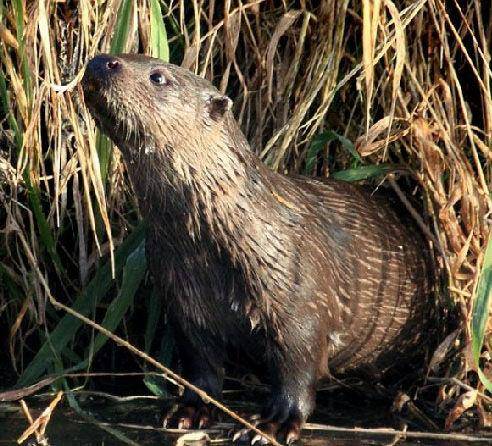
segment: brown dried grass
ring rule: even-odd
[[[355,142],[361,156],[372,163],[394,162],[409,168],[423,211],[422,218],[437,243],[451,301],[458,307],[460,340],[444,343],[428,374],[443,379],[439,403],[458,401],[465,383],[480,391],[474,401],[485,419],[484,386],[476,377],[471,351],[471,319],[478,279],[489,234],[492,203],[489,189],[491,182],[492,111],[490,53],[492,37],[492,10],[478,0],[363,1],[333,0],[292,2],[267,0],[208,2],[169,1],[166,15],[171,47],[183,65],[210,79],[234,99],[236,115],[253,148],[273,169],[301,173],[311,140],[325,130],[334,130]],[[89,57],[109,48],[120,0],[78,1],[74,10],[64,3],[17,1],[4,5],[0,31],[0,59],[6,82],[10,115],[3,118],[0,154],[0,199],[8,211],[0,211],[0,272],[9,285],[0,290],[0,310],[8,319],[11,362],[19,372],[23,367],[24,351],[35,331],[47,323],[45,291],[30,268],[19,232],[56,295],[70,302],[70,296],[84,287],[101,257],[109,255],[135,221],[135,208],[117,151],[105,182],[101,173],[94,126],[76,93],[57,93],[51,86],[67,82],[79,75]],[[129,33],[127,51],[149,50],[147,1],[137,0]],[[330,141],[322,154],[320,173],[325,174],[351,166],[351,156]],[[46,220],[46,232],[27,191],[31,184],[38,192]],[[485,375],[490,374],[490,318],[483,353]],[[23,4],[22,31],[16,18],[16,6]]]

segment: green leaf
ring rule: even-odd
[[[478,363],[483,343],[487,320],[488,320],[489,306],[490,299],[492,292],[492,267],[482,268],[482,270],[480,278],[473,312],[472,327],[472,348],[474,359]]]
[[[343,148],[353,156],[356,161],[361,162],[362,162],[362,159],[356,149],[353,143],[345,137],[335,132],[332,132],[337,140],[341,143]]]
[[[162,297],[157,290],[157,286],[154,286],[152,292],[149,297],[146,307],[148,312],[147,316],[147,320],[145,334],[145,352],[148,353],[150,352],[152,342],[155,336],[156,331],[157,327],[162,311]]]
[[[479,378],[487,389],[488,391],[492,393],[492,383],[485,375],[482,370],[478,367],[477,369]]]
[[[116,54],[121,53],[125,51],[127,43],[127,38],[131,30],[131,22],[133,10],[132,5],[133,7],[134,0],[123,0],[118,11],[117,21],[114,34],[112,38],[110,49],[110,54]]]
[[[43,212],[41,205],[39,189],[32,185],[28,171],[25,169],[23,177],[27,187],[29,203],[37,224],[42,244],[47,251],[50,257],[53,262],[58,273],[64,276],[67,275],[61,261],[56,250],[56,244],[47,220]]]
[[[492,392],[492,383],[488,380],[479,367],[479,361],[489,314],[490,302],[492,294],[492,237],[489,236],[476,294],[474,304],[472,319],[472,349],[473,355],[478,371],[479,377],[488,390]]]
[[[162,16],[159,0],[150,0],[150,22],[151,40],[150,38],[151,52],[152,56],[159,58],[166,62],[169,62],[169,49],[166,28]]]
[[[74,336],[81,325],[82,321],[70,315],[65,315],[51,333],[34,358],[21,376],[17,384],[20,388],[31,384],[41,376]],[[113,284],[111,272],[111,265],[109,261],[97,270],[94,277],[89,283],[86,288],[75,301],[72,308],[79,313],[87,316],[107,293]],[[128,256],[136,250],[145,238],[145,226],[142,222],[126,239],[116,251],[115,256],[115,271],[117,275],[120,272],[125,264]]]
[[[378,176],[384,175],[392,170],[394,170],[396,166],[388,164],[381,164],[379,165],[372,165],[362,166],[355,168],[336,172],[332,174],[332,178],[339,180],[350,182],[359,181],[367,179]]]
[[[147,375],[143,381],[145,385],[152,394],[159,397],[164,398],[168,396],[168,393],[166,389],[166,383],[164,378],[154,375]]]
[[[96,136],[96,149],[99,159],[100,169],[102,184],[106,184],[107,177],[112,156],[113,146],[111,142],[108,137],[101,133],[99,129],[97,129]]]
[[[12,4],[15,14],[18,48],[17,52],[20,58],[23,85],[27,100],[30,105],[32,97],[31,74],[28,63],[27,54],[25,49],[24,34],[24,17],[23,0],[13,0]]]
[[[142,240],[138,246],[128,257],[125,265],[123,269],[123,273],[122,284],[119,292],[117,298],[112,301],[107,310],[104,318],[100,325],[112,332],[117,328],[127,311],[129,307],[133,304],[135,295],[138,288],[145,275],[147,265],[145,253],[145,240]],[[90,349],[93,354],[97,353],[103,345],[107,342],[108,338],[100,333],[96,337],[93,348]]]
[[[323,134],[316,136],[313,140],[307,152],[306,159],[305,173],[309,175],[311,174],[317,162],[317,158],[318,154],[322,151],[324,147],[327,142],[331,141],[324,132]]]
[[[0,112],[3,116],[7,116],[8,124],[11,130],[13,131],[15,144],[16,143],[18,154],[22,148],[23,142],[23,133],[19,130],[19,126],[9,105],[10,103],[10,94],[7,88],[5,75],[3,69],[0,69],[0,101],[1,107]],[[2,53],[2,62],[4,59]]]
[[[170,325],[167,323],[161,342],[160,351],[158,356],[158,360],[165,365],[170,365],[174,349],[174,337]],[[144,378],[144,383],[153,394],[160,397],[164,397],[168,396],[167,387],[167,381],[162,376],[156,375],[149,375]]]
[[[358,162],[362,162],[362,160],[355,148],[352,142],[345,137],[331,130],[329,130],[316,136],[311,143],[306,156],[306,169],[305,167],[306,174],[311,174],[316,164],[318,155],[323,149],[327,143],[332,141],[337,140],[341,143],[342,147],[346,149],[354,158]]]

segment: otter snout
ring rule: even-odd
[[[82,81],[82,85],[85,93],[91,93],[108,84],[117,73],[121,72],[122,66],[122,60],[115,56],[107,54],[102,54],[91,59],[87,65]]]

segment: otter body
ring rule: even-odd
[[[390,206],[353,185],[332,180],[285,176],[271,171],[251,151],[230,110],[231,102],[207,81],[182,68],[149,57],[137,55],[99,55],[89,63],[83,81],[86,102],[98,125],[121,149],[143,214],[150,224],[147,251],[151,271],[167,304],[169,316],[176,332],[185,377],[215,397],[221,397],[224,358],[229,347],[242,348],[266,367],[272,380],[272,396],[264,415],[264,428],[289,442],[298,438],[301,426],[314,408],[316,383],[333,370],[355,369],[378,375],[400,360],[400,350],[410,350],[418,341],[430,286],[425,242],[413,226],[404,224]],[[210,418],[205,406],[190,391],[184,391],[182,412],[177,422],[181,427],[205,426]]]

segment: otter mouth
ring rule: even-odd
[[[92,105],[99,104],[103,95],[102,93],[108,89],[109,87],[110,76],[106,73],[104,71],[101,66],[105,63],[103,57],[97,56],[88,63],[85,70],[81,83],[84,93],[84,99],[88,105]]]
[[[83,84],[84,96],[84,101],[97,126],[106,134],[111,137],[115,131],[118,132],[120,126],[112,112],[107,101],[97,88],[94,83]]]
[[[85,83],[83,79],[82,85],[84,94],[84,101],[86,105],[95,119],[97,118],[101,109],[108,109],[104,96],[96,85],[96,84],[90,81],[86,81]]]
[[[117,57],[106,55],[99,55],[90,61],[87,66],[81,82],[84,94],[84,100],[91,114],[100,130],[112,139],[115,144],[122,148],[127,145],[135,146],[139,142],[141,134],[138,123],[135,116],[127,111],[124,102],[113,97],[112,91],[114,82],[117,82],[117,77],[121,70],[121,65]]]
[[[105,130],[107,126],[113,126],[115,124],[111,118],[111,113],[108,101],[104,93],[107,89],[108,85],[102,85],[101,81],[90,68],[91,64],[90,62],[84,73],[81,83],[84,94],[84,101],[95,121],[97,125]]]
[[[89,111],[99,129],[106,135],[122,150],[128,149],[128,151],[137,149],[140,145],[142,131],[140,132],[135,122],[130,118],[123,115],[121,107],[115,109],[100,95],[96,93],[88,96],[86,101]],[[86,98],[86,93],[83,94]]]
[[[97,56],[90,60],[86,67],[81,83],[84,93],[84,100],[97,125],[106,133],[111,136],[117,131],[121,121],[115,114],[116,108],[120,108],[120,104],[116,104],[111,97],[111,87],[116,78],[121,71],[121,65],[118,58],[113,56],[103,54]]]
[[[112,105],[110,101],[93,86],[87,89],[84,86],[84,99],[89,111],[95,122],[97,127],[115,143],[120,149],[125,150],[128,146],[128,149],[135,149],[139,146],[141,133],[136,126],[135,122],[127,117],[123,116],[123,109],[116,104]]]

